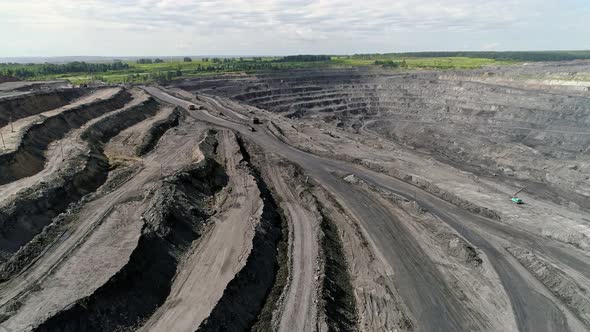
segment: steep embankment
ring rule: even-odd
[[[39,173],[38,178],[34,177],[23,179],[30,187],[17,191],[2,202],[3,209],[0,213],[0,227],[3,231],[0,241],[0,251],[5,259],[18,250],[49,224],[53,218],[66,209],[69,204],[77,201],[85,195],[95,190],[106,180],[109,168],[109,163],[103,152],[103,144],[116,135],[122,130],[151,116],[158,111],[158,103],[152,99],[146,99],[123,108],[114,112],[108,113],[92,121],[84,127],[72,134],[71,146],[78,146],[72,156],[65,160],[54,153],[54,163],[62,165],[57,169],[51,168],[52,172],[47,174]],[[6,274],[14,270],[11,263],[1,269]]]
[[[19,81],[19,79],[15,77],[10,76],[0,75],[0,83],[10,82],[14,82]]]
[[[88,296],[79,300],[71,307],[55,315],[40,326],[38,330],[54,330],[57,326],[66,331],[75,331],[84,330],[97,331],[122,329],[136,326],[149,317],[157,307],[163,303],[168,295],[178,267],[193,242],[201,236],[213,211],[211,198],[226,184],[227,178],[221,165],[213,159],[213,149],[202,148],[206,158],[195,164],[191,164],[167,177],[165,181],[158,182],[155,189],[149,193],[149,201],[141,219],[143,226],[139,240],[127,263],[102,286]],[[150,174],[159,171],[159,165],[150,168]]]
[[[203,159],[196,153],[201,132],[191,122],[166,133],[159,141],[155,150],[144,158],[139,158],[110,172],[108,181],[95,192],[69,208],[67,212],[54,219],[51,225],[45,228],[27,247],[35,247],[34,243],[50,243],[40,257],[21,255],[21,261],[33,263],[25,270],[0,288],[0,304],[10,298],[12,302],[2,306],[3,311],[10,311],[10,317],[3,325],[17,330],[27,325],[35,326],[62,311],[74,303],[93,294],[125,266],[137,246],[143,225],[142,215],[149,208],[150,200],[159,186],[162,175],[175,173]],[[119,133],[107,145],[106,150],[134,131],[149,131],[148,124],[153,123],[152,119],[147,119]],[[131,154],[136,146],[130,145],[126,148]]]
[[[62,331],[96,331],[113,330],[134,326],[150,315],[166,298],[170,290],[171,284],[180,260],[193,241],[199,237],[202,229],[211,212],[207,210],[206,199],[221,187],[224,176],[220,173],[221,169],[212,159],[206,159],[197,166],[171,177],[155,192],[148,209],[143,216],[145,223],[137,246],[126,265],[103,286],[87,298],[80,300],[70,308],[53,317],[39,327],[36,331],[52,331],[57,328]]]
[[[29,116],[41,113],[64,106],[90,91],[79,89],[61,89],[52,91],[40,91],[12,97],[0,98],[0,127],[3,127],[12,121]]]
[[[46,159],[44,154],[51,142],[57,141],[63,138],[72,130],[80,127],[89,121],[102,115],[120,108],[131,100],[131,95],[125,90],[120,90],[116,93],[107,95],[105,99],[96,99],[88,103],[61,110],[57,110],[56,114],[44,116],[21,129],[20,137],[16,139],[14,150],[0,155],[0,185],[38,173],[43,169]]]
[[[521,247],[508,247],[507,250],[559,299],[565,303],[582,322],[587,328],[590,327],[590,294],[587,287],[590,283],[584,277],[577,276],[584,281],[581,282],[558,267],[540,256]],[[582,283],[586,285],[586,287],[582,286]]]
[[[147,153],[152,150],[157,143],[159,138],[164,133],[168,130],[178,125],[183,113],[182,109],[176,108],[168,112],[164,112],[163,115],[165,117],[156,119],[147,133],[142,139],[142,142],[136,147],[135,152],[138,155],[143,155]]]
[[[281,238],[281,229],[284,224],[276,202],[258,170],[261,165],[254,165],[244,143],[239,139],[239,152],[243,157],[246,164],[254,168],[249,171],[249,176],[253,179],[261,201],[261,209],[257,224],[252,225],[253,237],[251,241],[251,249],[243,266],[235,276],[227,285],[221,297],[209,316],[199,327],[198,331],[245,331],[252,327],[264,305],[266,299],[272,288],[278,268],[278,259],[277,246]]]

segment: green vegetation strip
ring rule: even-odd
[[[393,70],[400,68],[405,70],[424,69],[446,70],[459,69],[475,69],[490,65],[506,65],[526,61],[552,61],[582,59],[590,59],[590,51],[549,51],[545,52],[430,52],[374,54],[359,54],[350,56],[300,55],[281,57],[200,58],[185,57],[184,59],[168,60],[146,58],[135,61],[114,60],[108,63],[96,63],[74,62],[63,64],[22,64],[6,63],[0,64],[0,76],[14,77],[23,80],[64,79],[76,84],[98,81],[109,83],[143,83],[157,81],[167,81],[175,79],[223,73],[252,73],[307,68],[372,67],[385,68]]]

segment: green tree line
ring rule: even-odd
[[[275,61],[280,62],[303,62],[322,61],[330,61],[331,57],[327,55],[294,55],[292,56],[285,56]]]
[[[352,57],[367,59],[390,57],[403,57],[426,58],[450,57],[484,58],[505,61],[561,61],[581,59],[590,59],[590,51],[508,51],[504,52],[486,51],[479,52],[473,51],[460,51],[456,52],[420,52],[398,53],[376,54],[357,54]]]
[[[110,71],[124,70],[129,69],[129,65],[121,62],[104,63],[71,62],[72,63],[60,64],[51,64],[47,63],[43,64],[22,64],[6,63],[0,64],[0,75],[16,77],[20,79],[24,79],[49,75],[75,73],[104,73]]]
[[[392,68],[396,68],[400,67],[405,68],[407,67],[407,64],[405,60],[400,61],[388,60],[376,60],[374,63],[374,64],[379,66]]]

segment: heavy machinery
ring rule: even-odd
[[[511,201],[517,204],[524,204],[523,200],[517,196],[520,192],[526,188],[527,187],[524,187],[519,190],[511,197]]]

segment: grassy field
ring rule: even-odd
[[[515,61],[500,61],[492,59],[484,58],[454,57],[437,57],[427,58],[415,57],[393,56],[368,56],[366,57],[334,57],[332,61],[343,65],[358,66],[369,66],[374,65],[375,61],[380,61],[392,60],[398,62],[405,62],[408,69],[440,69],[444,70],[453,69],[475,69],[490,65],[505,65],[518,63]]]
[[[452,57],[484,58],[489,59],[515,61],[533,62],[538,61],[563,61],[585,59],[590,59],[590,51],[584,50],[577,50],[573,51],[504,51],[500,52],[494,51],[466,51],[444,52],[425,52],[403,53],[393,53],[385,54],[385,56],[402,57],[429,58]],[[373,56],[370,54],[366,55],[355,55],[360,57],[369,56]]]
[[[76,84],[85,83],[91,81],[99,81],[111,83],[140,83],[154,81],[160,81],[220,73],[237,73],[242,72],[251,73],[282,70],[296,68],[354,67],[364,66],[371,67],[383,67],[376,64],[376,61],[386,61],[390,64],[394,64],[396,68],[385,66],[389,70],[407,70],[430,69],[442,70],[459,69],[473,69],[488,65],[503,65],[515,63],[515,61],[501,61],[485,58],[459,57],[407,57],[395,55],[367,55],[365,56],[332,56],[330,60],[316,61],[285,61],[275,57],[216,59],[195,59],[190,62],[175,60],[153,63],[121,62],[116,68],[125,68],[113,70],[109,69],[99,72],[66,72],[55,74],[41,74],[48,71],[43,64],[30,65],[14,64],[0,64],[0,74],[8,74],[17,72],[21,75],[21,79],[37,80],[54,79],[64,79]],[[60,65],[54,65],[51,70],[60,70],[53,67]]]
[[[62,64],[0,64],[0,75],[11,76],[29,80],[62,79],[68,80],[75,84],[97,81],[112,83],[138,83],[169,80],[196,76],[225,73],[254,73],[299,68],[354,67],[378,67],[389,70],[436,70],[475,69],[487,66],[507,65],[531,61],[554,61],[590,58],[590,51],[534,51],[532,52],[428,52],[408,53],[362,54],[346,56],[305,55],[282,57],[226,58],[211,58],[193,59],[192,61],[170,60],[147,63],[115,61],[111,63],[101,63],[91,64],[82,62]]]

